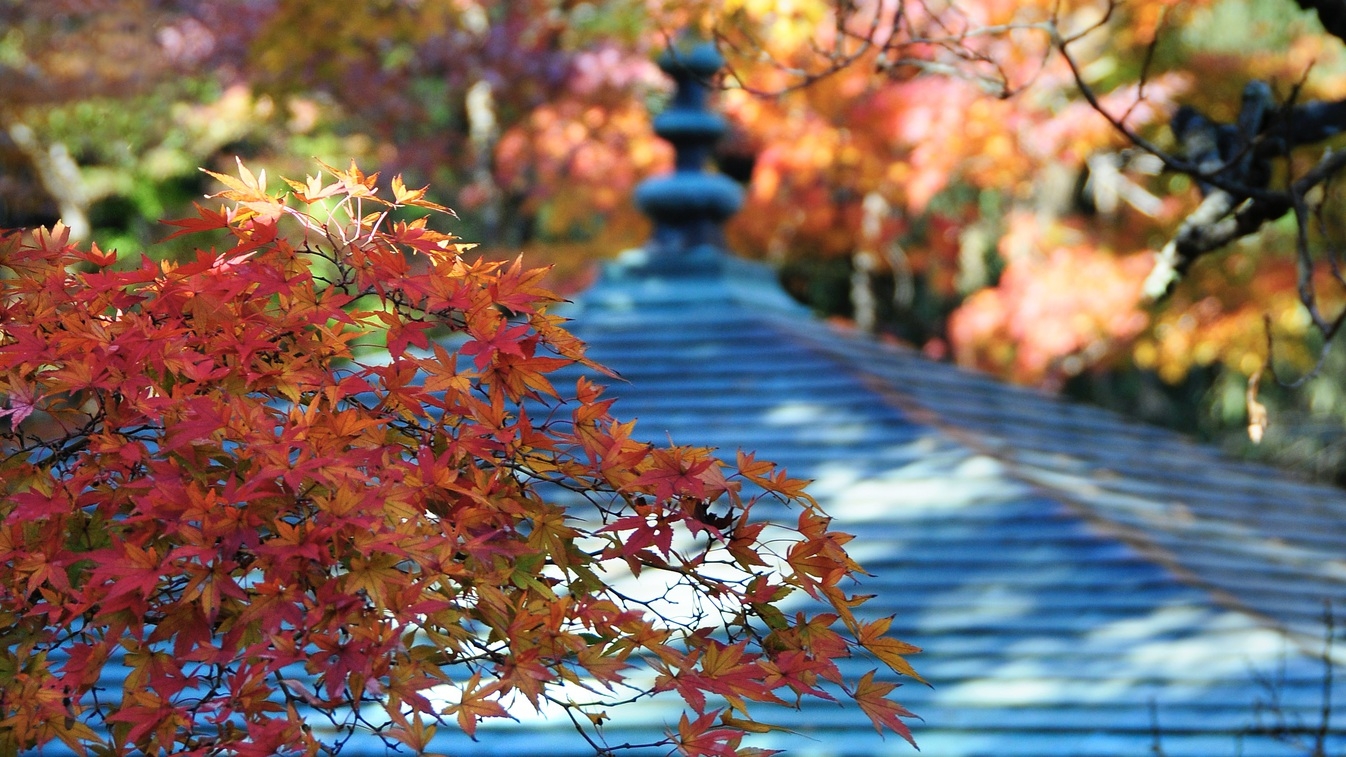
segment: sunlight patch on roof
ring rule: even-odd
[[[915,463],[888,471],[880,475],[860,478],[853,469],[839,462],[823,466],[810,489],[829,513],[839,521],[858,522],[915,518],[992,502],[1000,502],[1030,493],[1027,486],[1005,476],[999,463],[989,457],[964,453],[957,459],[944,458],[939,466]]]

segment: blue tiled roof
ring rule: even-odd
[[[637,431],[650,441],[749,449],[814,482],[810,490],[854,539],[850,550],[872,575],[861,590],[878,596],[861,609],[875,617],[895,615],[894,633],[926,650],[912,661],[932,685],[899,688],[898,699],[924,719],[912,727],[923,754],[947,757],[1030,755],[1305,755],[1257,730],[1259,725],[1316,724],[1323,690],[1324,601],[1346,599],[1346,492],[1293,480],[1273,470],[1231,461],[1174,434],[929,360],[912,351],[837,331],[788,301],[765,272],[731,260],[679,274],[643,266],[638,259],[617,264],[571,308],[573,331],[590,344],[590,356],[620,373],[624,381],[609,383],[618,417],[638,419]],[[913,754],[899,738],[880,739],[860,711],[819,703],[761,717],[799,731],[756,741],[800,756]],[[587,749],[562,721],[529,721],[484,730],[480,743],[446,742],[455,754],[583,754]],[[647,741],[678,720],[676,701],[612,712],[609,742]],[[1346,703],[1346,685],[1333,682],[1334,700]],[[1276,697],[1279,717],[1258,707]]]

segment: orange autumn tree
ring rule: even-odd
[[[361,728],[420,752],[443,725],[474,735],[482,720],[512,717],[507,706],[564,707],[577,723],[602,723],[605,708],[663,691],[676,692],[691,710],[659,741],[687,755],[761,753],[739,746],[745,733],[763,731],[755,705],[848,695],[884,730],[911,738],[889,682],[843,678],[836,660],[866,651],[887,667],[914,676],[903,656],[917,650],[885,635],[889,620],[858,621],[846,583],[860,570],[801,481],[744,453],[730,466],[702,448],[654,447],[633,439],[633,424],[615,421],[598,385],[579,377],[570,393],[552,380],[563,367],[597,369],[550,308],[558,299],[537,284],[541,271],[465,260],[466,245],[418,220],[392,220],[412,208],[445,211],[394,178],[390,197],[357,168],[328,170],[277,195],[240,163],[238,178],[220,175],[226,205],[174,223],[181,234],[224,233],[226,249],[201,248],[192,262],[117,267],[114,254],[73,246],[64,227],[0,236],[0,749],[10,754],[57,741],[82,754],[318,754]],[[637,598],[637,580],[681,600],[675,612]],[[786,597],[811,596],[818,610],[786,614]],[[753,513],[758,504],[794,512],[770,525]],[[98,683],[105,673],[125,676],[119,695]],[[604,744],[590,732],[596,751],[636,745]]]

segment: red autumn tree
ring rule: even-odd
[[[917,650],[886,636],[888,621],[858,621],[843,583],[860,571],[801,482],[742,452],[732,467],[701,448],[656,448],[632,438],[633,424],[615,421],[597,385],[579,377],[570,394],[549,377],[569,365],[599,370],[549,309],[558,299],[538,285],[541,271],[469,261],[457,239],[418,220],[393,220],[413,208],[444,211],[394,178],[389,199],[354,165],[273,193],[240,163],[239,178],[219,175],[226,205],[174,223],[181,234],[224,233],[228,249],[202,248],[191,263],[116,266],[116,255],[71,245],[64,227],[0,236],[0,749],[8,754],[58,740],[80,753],[312,754],[363,728],[420,751],[438,723],[473,733],[483,719],[508,717],[507,703],[554,704],[599,724],[606,706],[659,691],[676,691],[692,710],[665,740],[687,755],[737,753],[743,733],[762,730],[750,707],[847,693],[880,727],[911,739],[887,682],[843,679],[835,660],[865,649],[887,667],[914,676],[903,655]],[[673,612],[632,598],[629,578],[637,576],[684,600]],[[797,592],[822,603],[823,611],[785,615],[781,602]],[[97,687],[109,665],[126,675],[120,697]],[[788,523],[756,518],[754,505],[793,509]]]

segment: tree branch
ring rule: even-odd
[[[91,229],[87,214],[88,198],[77,164],[63,143],[57,143],[45,148],[40,143],[34,130],[22,122],[9,125],[7,132],[14,143],[30,161],[45,189],[57,203],[62,221],[70,230],[71,241],[80,241],[87,238]]]

